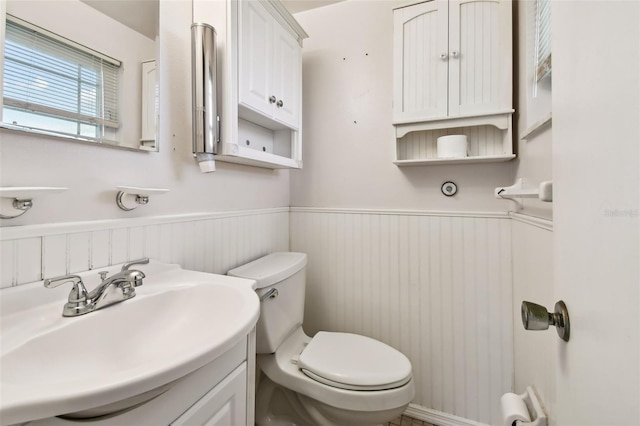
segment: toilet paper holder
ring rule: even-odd
[[[561,300],[555,304],[554,313],[549,313],[545,307],[528,301],[522,301],[521,314],[523,325],[526,330],[546,330],[551,325],[555,326],[558,336],[565,341],[569,341],[570,335],[570,323],[568,311],[565,303]]]
[[[513,426],[548,426],[548,419],[541,402],[533,386],[527,386],[525,392],[521,394],[505,394],[501,400],[504,425]],[[529,416],[530,421],[517,419],[518,416],[509,415],[510,411],[509,407],[505,405],[505,399],[503,399],[509,395],[521,399],[524,403]]]

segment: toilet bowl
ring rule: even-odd
[[[415,393],[410,362],[402,353],[383,343],[365,336],[348,333],[319,332],[313,337],[306,336],[302,327],[304,308],[306,253],[274,253],[230,271],[229,275],[257,280],[257,293],[261,300],[261,312],[256,329],[257,364],[265,375],[258,388],[256,398],[256,424],[260,426],[304,425],[378,425],[398,417],[408,405]]]

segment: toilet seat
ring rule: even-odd
[[[275,383],[293,391],[328,405],[341,409],[356,411],[387,410],[408,405],[415,394],[414,383],[411,379],[404,385],[391,389],[373,391],[353,390],[330,386],[314,379],[303,373],[295,361],[312,339],[304,334],[302,327],[298,327],[282,344],[274,354],[258,354],[257,360],[261,370]]]
[[[316,334],[302,352],[299,357],[297,364],[303,373],[314,380],[336,388],[360,391],[371,391],[391,389],[403,386],[411,379],[411,365],[409,360],[401,353],[390,346],[368,337],[349,333],[321,332]]]

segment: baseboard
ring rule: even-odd
[[[489,425],[460,417],[428,408],[415,404],[410,404],[404,413],[407,416],[439,426],[487,426]]]

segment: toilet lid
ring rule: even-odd
[[[405,384],[411,379],[411,364],[405,355],[390,346],[376,340],[364,336],[347,333],[318,332],[300,355],[297,366],[309,377],[327,385],[344,389],[357,390],[379,390],[396,388]]]
[[[227,275],[243,278],[253,279],[257,282],[256,289],[260,289],[271,286],[288,278],[305,267],[307,262],[307,257],[305,253],[285,252],[275,252],[246,264],[228,271]]]

